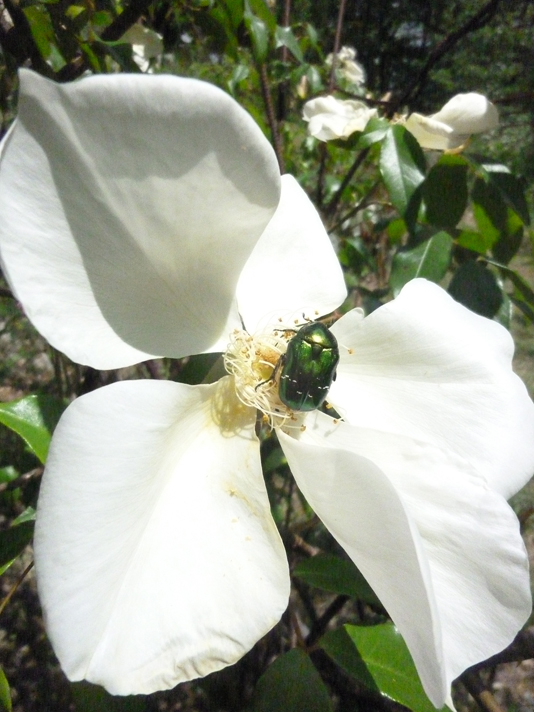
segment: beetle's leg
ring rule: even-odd
[[[276,376],[278,372],[283,366],[285,362],[285,354],[282,354],[278,360],[269,378],[261,382],[256,385],[254,390],[257,390],[261,386],[275,380]]]

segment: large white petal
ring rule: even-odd
[[[306,418],[306,429],[298,442],[282,434],[281,439],[291,467],[308,501],[366,576],[404,636],[414,658],[427,693],[438,707],[445,702],[451,683],[466,668],[496,653],[509,644],[530,614],[531,604],[527,556],[519,531],[519,522],[503,498],[488,488],[485,481],[461,456],[406,437],[340,424],[335,426],[320,412]],[[333,455],[324,445],[336,448]]]
[[[315,208],[304,191],[292,176],[285,174],[282,178],[282,193],[278,208],[251,255],[240,277],[237,290],[238,307],[248,332],[266,328],[289,315],[301,321],[303,313],[310,318],[329,313],[338,307],[346,298],[346,289],[342,271],[330,240]]]
[[[445,104],[440,111],[433,115],[431,119],[446,124],[452,128],[456,134],[464,134],[468,135],[483,132],[496,128],[499,123],[498,109],[485,96],[475,92],[457,94]]]
[[[37,579],[48,632],[63,669],[71,680],[86,679],[101,684],[114,694],[149,693],[209,673],[239,660],[279,619],[288,601],[289,581],[285,551],[273,521],[261,471],[258,442],[254,432],[255,413],[238,403],[230,378],[225,378],[216,385],[192,387],[169,382],[140,381],[118,383],[77,399],[67,410],[55,432],[39,500],[35,540]]]
[[[413,113],[405,120],[404,125],[417,140],[420,145],[424,148],[435,150],[444,150],[459,147],[469,136],[457,136],[451,127],[432,118],[417,113]]]
[[[334,432],[338,429],[327,416],[314,412],[306,418],[306,430],[298,440],[278,430],[280,442],[299,487],[308,501],[327,527],[357,565],[373,587],[402,633],[411,651],[428,694],[436,706],[441,706],[448,692],[445,670],[441,663],[442,643],[430,572],[419,535],[396,490],[376,464],[335,441],[331,442],[326,433]]]
[[[527,482],[534,472],[534,406],[522,382],[512,371],[513,342],[508,332],[499,324],[475,314],[455,301],[440,287],[424,280],[414,280],[405,287],[397,298],[363,319],[357,312],[351,312],[340,319],[332,329],[342,347],[336,380],[329,393],[329,399],[349,423],[413,437],[451,451],[468,460],[487,480],[491,487],[508,498]]]
[[[279,203],[280,177],[274,152],[254,121],[235,101],[216,87],[196,80],[167,76],[112,75],[91,77],[69,85],[57,85],[28,71],[22,71],[18,119],[2,154],[0,168],[0,250],[7,277],[31,320],[48,340],[74,360],[104,369],[135,363],[151,355],[181,356],[207,350],[219,337],[228,319],[240,271]]]

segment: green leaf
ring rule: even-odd
[[[234,68],[231,79],[227,82],[230,93],[235,96],[237,85],[249,77],[249,68],[245,65],[239,64]]]
[[[82,682],[71,683],[71,690],[72,696],[75,706],[76,712],[145,712],[146,706],[146,696],[140,695],[122,697],[110,695],[106,690],[99,686],[84,681]]]
[[[267,24],[259,17],[251,11],[249,1],[245,0],[245,11],[244,16],[245,24],[250,35],[252,43],[254,58],[260,64],[266,63],[269,47],[269,30]]]
[[[503,294],[494,274],[480,262],[470,260],[461,265],[454,274],[447,290],[452,297],[476,313],[489,318],[493,318],[499,310],[503,302]]]
[[[48,60],[54,60],[53,71],[58,71],[66,64],[57,47],[57,42],[50,17],[46,9],[38,5],[31,5],[24,8],[23,11],[29,23],[33,38],[43,59]]]
[[[484,254],[491,248],[491,242],[483,235],[481,233],[469,230],[461,231],[456,240],[458,245],[465,248],[479,253]]]
[[[0,532],[0,566],[2,567],[11,562],[22,553],[25,548],[30,542],[33,536],[34,526],[34,521],[27,521],[14,526]]]
[[[381,607],[380,601],[361,573],[351,561],[342,559],[333,555],[317,555],[301,562],[295,567],[293,574],[311,585],[334,593],[347,595],[364,601],[377,607]]]
[[[12,703],[9,685],[8,681],[2,668],[0,666],[0,705],[2,710],[6,712],[11,712],[12,708]]]
[[[503,276],[508,278],[512,283],[514,287],[514,292],[509,297],[517,307],[534,323],[534,292],[525,279],[516,272],[507,266],[491,260],[487,261],[497,267]]]
[[[468,196],[467,180],[468,164],[464,157],[444,154],[430,170],[422,186],[422,193],[426,208],[426,218],[428,222],[436,226],[454,228],[461,218],[466,208]]]
[[[389,122],[378,117],[373,117],[368,122],[363,132],[359,137],[358,144],[358,148],[365,148],[370,146],[373,144],[383,140],[387,133],[389,128]]]
[[[390,279],[390,285],[396,297],[404,285],[411,280],[417,277],[425,278],[438,283],[445,274],[450,263],[453,240],[447,232],[441,231],[411,250],[398,251],[393,258]]]
[[[251,712],[332,712],[332,706],[328,692],[319,674],[308,656],[305,652],[299,649],[294,649],[277,658],[269,667],[258,682],[251,705]]]
[[[507,263],[516,253],[521,243],[523,232],[523,224],[520,218],[512,209],[508,207],[501,193],[491,183],[487,183],[483,179],[477,178],[472,191],[473,210],[479,231],[491,247],[496,258],[501,262]]]
[[[320,647],[348,674],[369,689],[375,692],[380,693],[378,686],[363,660],[357,648],[343,626],[341,628],[327,632],[319,642]]]
[[[304,61],[304,57],[297,40],[290,27],[277,26],[275,32],[275,38],[276,48],[284,46],[288,48],[300,63]]]
[[[59,400],[47,395],[31,395],[18,400],[0,404],[0,422],[15,432],[23,438],[31,450],[43,464],[45,461],[51,437],[51,433],[57,423],[63,409],[63,405]]]
[[[379,164],[381,173],[393,204],[405,220],[409,228],[413,228],[417,215],[421,199],[420,187],[425,177],[426,164],[423,152],[415,138],[401,125],[392,125],[387,131],[381,146],[380,160]]]
[[[250,11],[260,18],[267,28],[270,35],[274,35],[276,27],[276,20],[275,16],[268,5],[264,0],[246,0],[246,4],[250,9]]]
[[[393,625],[388,623],[374,626],[359,626],[347,625],[343,627],[357,651],[355,657],[349,657],[346,644],[340,644],[339,640],[327,641],[325,648],[330,656],[346,671],[364,684],[371,687],[359,673],[358,657],[363,661],[374,684],[370,689],[378,689],[386,696],[416,712],[437,712],[423,689],[413,661],[404,641]]]
[[[524,185],[523,181],[512,174],[506,166],[498,164],[484,164],[482,167],[486,174],[489,184],[497,190],[511,209],[519,216],[524,225],[530,225],[530,216],[524,190]]]

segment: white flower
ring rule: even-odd
[[[305,103],[303,109],[303,119],[309,123],[308,132],[317,139],[324,141],[342,138],[347,138],[356,131],[363,131],[369,120],[376,115],[377,111],[368,107],[362,101],[348,100],[339,100],[332,96],[327,96],[313,99]]]
[[[477,93],[457,94],[444,105],[440,111],[428,117],[415,113],[410,114],[403,122],[407,129],[412,133],[423,148],[442,150],[459,148],[467,141],[470,135],[491,130],[497,127],[499,123],[497,108],[482,95]]]
[[[129,28],[121,37],[121,41],[126,42],[132,45],[133,59],[142,72],[151,72],[150,64],[150,60],[160,56],[163,52],[164,48],[161,35],[150,29],[145,27],[138,22]]]
[[[335,55],[331,52],[326,59],[326,64],[330,67],[335,60],[336,67],[341,77],[351,84],[358,86],[365,84],[365,71],[363,67],[359,62],[355,61],[356,55],[356,50],[350,47],[343,46],[339,52]]]
[[[364,318],[358,309],[349,312],[332,326],[342,355],[329,399],[345,420],[338,423],[322,412],[292,413],[278,400],[276,382],[266,381],[288,341],[277,318],[328,313],[345,299],[342,273],[317,213],[294,179],[279,175],[274,152],[250,116],[222,91],[200,81],[164,76],[120,75],[91,77],[70,85],[57,85],[23,70],[18,118],[0,148],[0,245],[3,269],[30,319],[49,341],[76,361],[99,368],[115,368],[160,355],[178,356],[225,349],[231,374],[214,384],[195,386],[152,380],[119,382],[79,398],[66,410],[54,435],[39,500],[35,539],[36,570],[47,629],[63,669],[71,680],[86,678],[117,694],[152,692],[212,672],[236,661],[278,621],[288,602],[289,574],[284,549],[270,513],[261,467],[252,401],[267,409],[296,480],[311,505],[368,579],[405,638],[430,699],[439,707],[448,697],[451,681],[467,667],[506,647],[529,614],[530,597],[526,555],[515,516],[504,500],[529,478],[534,466],[534,407],[511,367],[512,339],[500,325],[467,311],[437,286],[420,279],[408,284],[397,299]]]

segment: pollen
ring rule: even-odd
[[[278,329],[254,335],[242,330],[233,330],[223,361],[227,372],[234,377],[237,397],[246,405],[258,409],[263,415],[264,421],[268,421],[271,427],[285,424],[296,419],[295,414],[281,402],[278,395],[279,385],[279,375],[276,368],[280,359],[286,351],[289,340],[294,336],[294,332]]]

